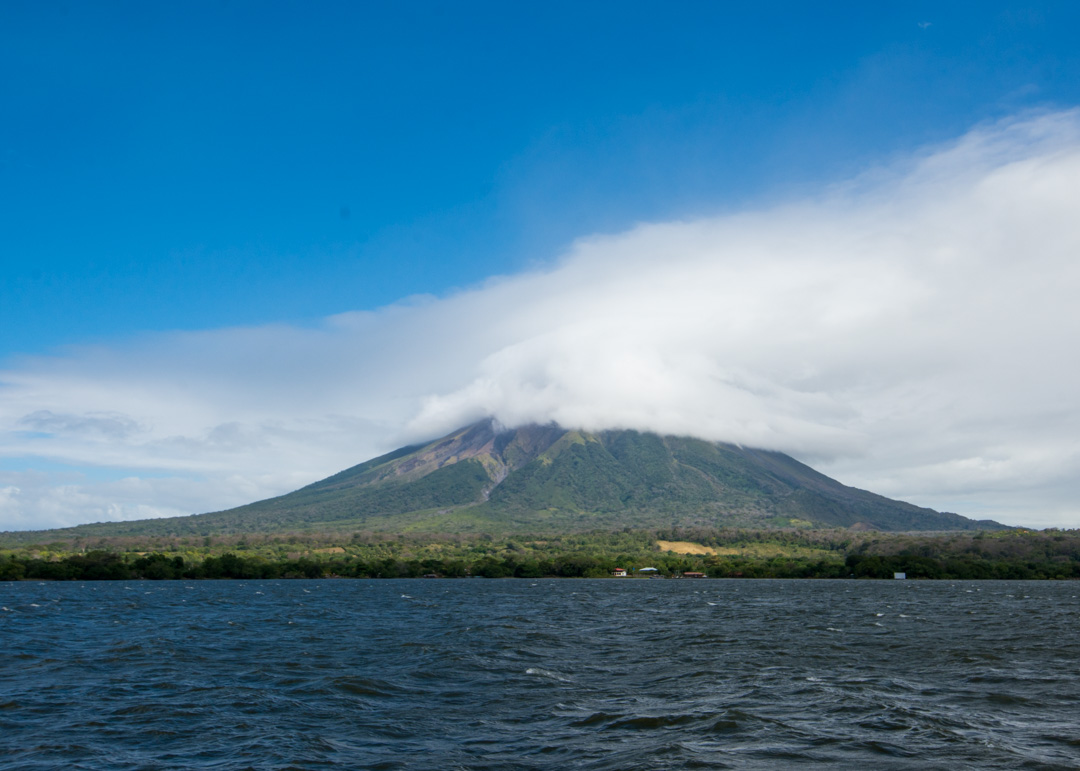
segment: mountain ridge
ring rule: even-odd
[[[276,532],[311,529],[398,532],[548,532],[674,526],[773,528],[797,527],[870,529],[888,531],[940,531],[1006,528],[997,522],[971,520],[953,513],[939,512],[844,485],[783,453],[697,439],[628,430],[586,431],[536,424],[507,429],[487,418],[430,442],[399,448],[286,494],[223,511],[174,518],[95,524],[44,532],[72,535],[203,535]]]

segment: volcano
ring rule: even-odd
[[[504,430],[493,420],[483,420],[427,444],[405,447],[345,470],[293,492],[229,510],[185,517],[83,526],[95,535],[200,535],[311,530],[357,530],[395,532],[570,532],[601,529],[681,527],[800,528],[845,528],[890,531],[931,531],[999,529],[1005,526],[920,507],[843,485],[785,454],[696,439],[625,430],[591,432],[537,424]]]

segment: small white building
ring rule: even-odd
[[[627,577],[627,569],[623,568],[616,567],[612,575],[615,577]]]
[[[895,580],[902,580],[906,579],[906,573],[904,572],[894,572],[894,576],[893,576]]]

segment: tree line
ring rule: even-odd
[[[597,578],[611,576],[615,568],[643,568],[640,556],[569,553],[536,558],[527,553],[505,552],[473,555],[469,558],[387,556],[367,559],[357,557],[276,559],[230,553],[193,560],[161,553],[134,555],[98,550],[51,560],[15,555],[0,559],[0,580],[111,580],[348,578],[414,578],[426,576],[445,578],[483,577],[488,578]],[[756,578],[883,579],[902,572],[912,579],[1080,579],[1080,561],[1055,558],[988,557],[975,554],[927,556],[910,552],[889,555],[856,553],[827,558],[678,555],[669,552],[650,555],[649,562],[659,576],[672,577],[695,571],[714,578]]]

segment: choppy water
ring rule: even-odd
[[[1074,583],[806,581],[462,580],[326,581],[0,584],[0,768],[156,769],[161,768],[599,769],[694,768],[1080,768],[1080,585]]]

